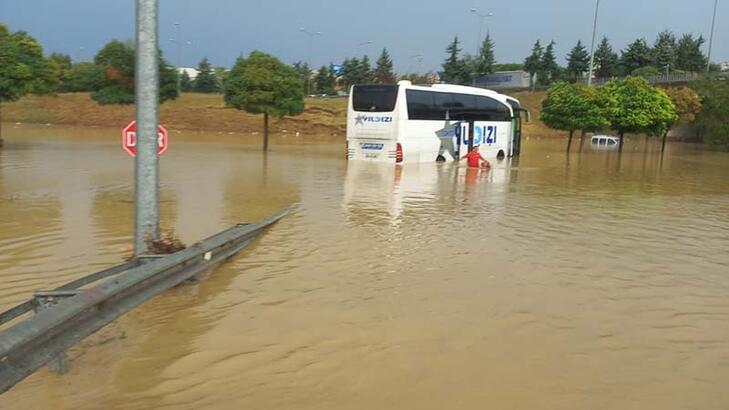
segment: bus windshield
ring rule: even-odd
[[[398,85],[356,85],[353,89],[352,101],[354,111],[367,112],[390,112],[394,111],[397,99]]]

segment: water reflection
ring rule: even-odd
[[[61,378],[41,371],[0,398],[2,409],[41,408],[68,409],[99,408],[224,408],[331,409],[354,408],[563,408],[722,409],[726,401],[725,387],[729,382],[729,312],[726,250],[729,246],[729,156],[686,145],[670,145],[662,160],[654,144],[630,142],[622,156],[612,152],[565,153],[563,141],[526,141],[521,158],[495,163],[492,171],[473,171],[453,164],[387,165],[343,161],[339,145],[315,151],[285,150],[263,155],[226,138],[178,141],[161,162],[162,224],[190,243],[237,222],[252,220],[292,204],[292,212],[241,255],[214,270],[198,285],[181,287],[150,301],[74,349],[71,373]],[[0,255],[0,308],[14,304],[30,293],[119,261],[131,236],[132,198],[131,163],[112,140],[86,144],[84,139],[26,134],[11,137],[0,155]]]

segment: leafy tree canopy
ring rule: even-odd
[[[601,89],[578,84],[570,84],[560,81],[548,90],[547,97],[543,102],[540,118],[548,127],[571,132],[578,129],[591,131],[608,128],[611,124],[608,120],[608,111],[610,104],[607,94],[603,93]]]
[[[135,49],[132,42],[122,42],[118,40],[111,40],[95,55],[94,62],[102,72],[100,80],[95,83],[91,96],[98,104],[134,104]],[[177,84],[178,78],[177,71],[167,63],[159,52],[158,60],[159,72],[159,98],[161,103],[178,97]]]
[[[704,140],[709,143],[720,146],[725,150],[729,150],[729,121],[726,120],[729,118],[729,81],[716,78],[706,77],[692,84],[692,87],[702,99],[703,106],[697,117],[696,123],[700,128],[702,132]]]
[[[225,102],[229,105],[253,113],[265,113],[274,116],[296,115],[302,113],[304,109],[304,88],[299,73],[273,56],[259,51],[254,51],[246,58],[239,58],[231,70],[225,83],[224,92]]]
[[[52,74],[58,70],[58,65],[50,60],[45,60],[43,56],[43,50],[41,46],[33,37],[22,31],[11,33],[5,24],[0,23],[0,102],[15,100],[28,93],[42,93],[53,87],[53,83],[57,84],[58,78],[52,78]],[[48,81],[52,82],[49,88]]]
[[[627,132],[661,135],[667,130],[668,126],[676,121],[677,117],[675,107],[665,92],[650,85],[645,79],[638,77],[628,77],[624,79],[610,81],[604,86],[604,90],[611,99],[611,105],[608,111],[608,118],[613,129],[617,130],[622,135]]]

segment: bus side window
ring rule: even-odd
[[[453,108],[453,104],[452,94],[446,93],[434,93],[434,120],[445,120],[447,116],[446,113],[451,111]]]
[[[434,93],[426,91],[414,90],[407,90],[406,95],[407,93],[408,116],[410,120],[432,120],[437,119],[437,113],[434,109]]]
[[[611,139],[610,139],[607,141],[608,145],[615,145],[617,144],[615,140]]]

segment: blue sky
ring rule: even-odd
[[[518,1],[434,0],[372,0],[368,1],[292,0],[160,0],[160,43],[169,61],[192,67],[205,55],[214,65],[230,66],[237,55],[258,49],[274,54],[289,63],[299,60],[311,61],[315,67],[330,62],[339,62],[345,57],[366,53],[374,60],[384,46],[390,51],[398,71],[438,69],[449,41],[457,34],[462,40],[464,51],[475,53],[478,34],[478,18],[470,12],[471,8],[494,13],[484,26],[492,35],[496,44],[496,57],[499,62],[522,62],[536,39],[556,41],[560,63],[564,63],[564,56],[579,38],[589,45],[595,1],[591,0],[522,0]],[[0,0],[0,20],[10,26],[11,30],[26,30],[39,39],[47,52],[58,51],[71,54],[74,59],[91,59],[96,51],[111,39],[131,39],[134,33],[134,0]],[[667,28],[679,33],[709,34],[714,0],[601,0],[599,35],[607,35],[618,50],[637,37],[645,37],[652,43],[656,33]],[[729,0],[720,0],[712,61],[729,61]],[[323,34],[311,40],[299,31],[300,27]],[[169,39],[178,37],[191,44],[180,48]],[[422,63],[410,56],[424,55]],[[371,40],[371,45],[357,46]],[[179,33],[174,22],[180,22]]]

